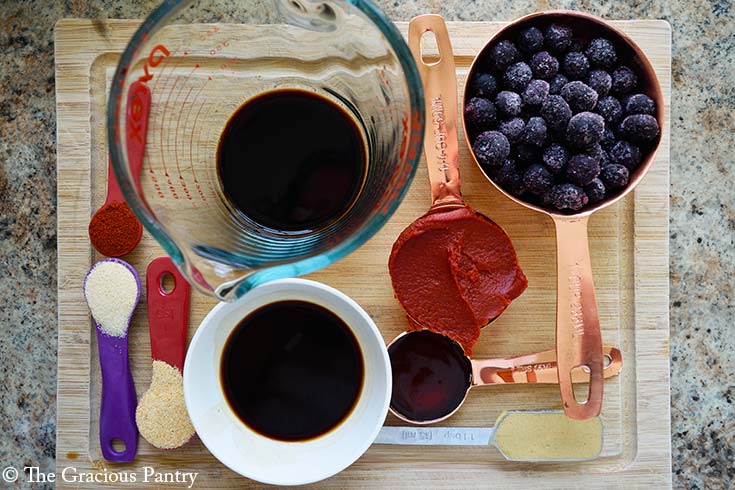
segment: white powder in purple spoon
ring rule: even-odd
[[[84,283],[84,294],[92,315],[102,331],[108,335],[118,337],[124,337],[127,332],[129,318],[137,304],[139,294],[138,283],[132,272],[120,262],[104,260],[97,263],[89,272]]]

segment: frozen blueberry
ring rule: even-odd
[[[568,51],[573,52],[584,52],[584,50],[585,44],[583,40],[579,38],[573,38],[568,49]]]
[[[600,166],[609,163],[609,158],[607,154],[604,150],[599,143],[597,143],[585,149],[583,153],[592,157],[600,162]]]
[[[580,187],[570,183],[565,183],[554,186],[549,197],[552,206],[559,210],[563,210],[568,209],[573,211],[577,211],[583,208],[588,202],[588,197]]]
[[[519,117],[514,117],[514,118],[501,122],[498,127],[497,130],[506,136],[506,137],[511,144],[518,143],[521,139],[525,125],[525,121]]]
[[[551,79],[550,84],[550,88],[549,93],[555,95],[560,95],[563,87],[570,82],[568,78],[561,74],[557,74]]]
[[[513,151],[512,155],[519,166],[525,166],[540,162],[541,150],[538,146],[527,144],[518,144],[513,146],[512,151]]]
[[[492,180],[503,188],[515,195],[521,195],[524,191],[523,180],[523,176],[514,161],[510,159],[505,159],[501,166],[491,169],[489,174]]]
[[[604,183],[598,178],[595,178],[588,184],[583,188],[588,197],[589,203],[590,204],[596,203],[602,200],[605,196],[605,191],[606,191]]]
[[[627,141],[618,141],[609,151],[610,162],[614,164],[622,165],[628,169],[631,170],[635,169],[640,163],[642,158],[640,150],[637,146]]]
[[[518,93],[522,92],[531,80],[533,76],[531,68],[524,62],[517,62],[510,66],[506,71],[503,77],[504,86],[508,89]]]
[[[627,115],[638,114],[644,114],[653,115],[655,112],[655,103],[651,98],[644,94],[636,94],[627,96],[622,99],[622,104],[623,110]]]
[[[539,79],[548,80],[552,79],[557,74],[559,67],[559,63],[557,59],[546,51],[540,51],[532,56],[529,62],[531,68],[534,76]]]
[[[531,117],[526,124],[523,134],[522,139],[523,142],[529,145],[533,145],[538,147],[542,147],[546,141],[547,131],[546,123],[542,117]]]
[[[655,140],[659,136],[660,130],[658,123],[655,117],[645,114],[634,114],[624,118],[619,127],[619,130],[623,137],[633,142],[639,143],[650,142]]]
[[[497,115],[495,105],[490,101],[484,98],[476,97],[469,100],[464,109],[464,115],[467,123],[474,132],[481,131],[492,128],[497,123]]]
[[[470,86],[470,94],[473,95],[488,98],[493,97],[497,92],[497,81],[493,75],[486,73],[479,73],[474,76]]]
[[[562,96],[566,101],[574,113],[590,111],[594,108],[597,103],[598,96],[597,92],[582,82],[580,81],[572,81],[564,86],[561,93]]]
[[[522,102],[521,96],[514,92],[508,91],[500,91],[496,97],[495,103],[497,108],[501,114],[507,117],[515,117],[521,114]]]
[[[623,114],[622,108],[619,102],[615,97],[608,96],[600,99],[595,108],[595,112],[601,115],[607,124],[611,125],[619,121]]]
[[[626,66],[620,66],[611,73],[612,80],[610,93],[614,95],[624,95],[630,93],[637,85],[637,76],[631,69]]]
[[[587,112],[582,112],[573,116],[569,121],[566,132],[566,139],[569,144],[574,147],[580,149],[588,148],[601,141],[605,127],[604,119],[598,114]]]
[[[590,68],[588,59],[582,52],[568,52],[564,57],[561,66],[562,72],[571,80],[580,80],[586,77]]]
[[[532,164],[527,168],[523,174],[523,183],[526,191],[538,195],[542,195],[553,185],[553,176],[542,164]]]
[[[599,97],[603,97],[607,96],[610,90],[612,82],[611,76],[605,70],[592,70],[587,77],[587,85],[597,92]]]
[[[569,159],[569,153],[564,146],[557,144],[552,144],[543,151],[542,161],[551,172],[558,173],[565,167]]]
[[[490,51],[490,62],[491,66],[495,71],[497,73],[502,73],[513,63],[520,59],[520,53],[514,44],[508,40],[503,40],[493,46]]]
[[[571,28],[565,25],[557,24],[550,24],[544,32],[545,46],[551,51],[558,54],[567,50],[571,44],[573,32]]]
[[[546,122],[548,127],[554,129],[562,129],[566,127],[572,115],[572,110],[564,99],[564,98],[558,95],[550,95],[543,104],[540,111],[540,114]]]
[[[611,128],[606,126],[603,137],[600,143],[601,147],[606,151],[610,151],[610,150],[616,142],[616,137],[614,132]]]
[[[508,140],[502,133],[495,131],[485,131],[477,136],[472,147],[474,153],[480,164],[490,167],[495,167],[501,165],[508,156],[510,152],[510,146]]]
[[[539,108],[546,99],[549,94],[549,83],[543,80],[536,79],[529,82],[521,96],[524,107],[533,108]]]
[[[629,177],[629,171],[625,166],[614,163],[611,163],[601,169],[599,178],[608,190],[619,189],[627,185]]]
[[[613,43],[607,39],[603,38],[595,38],[590,42],[585,51],[585,53],[592,66],[610,70],[617,61],[617,54]]]
[[[580,154],[571,157],[568,162],[565,174],[569,181],[583,187],[588,184],[598,176],[600,172],[599,160],[587,154]]]
[[[517,43],[518,47],[522,52],[530,54],[540,50],[543,47],[544,39],[542,32],[537,27],[532,27],[521,31],[517,39]]]

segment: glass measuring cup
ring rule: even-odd
[[[544,214],[551,218],[555,226],[557,253],[557,306],[556,343],[561,400],[567,417],[581,420],[597,416],[601,411],[603,396],[603,373],[602,342],[589,249],[588,222],[592,214],[619,201],[637,186],[651,167],[661,139],[660,133],[658,139],[650,143],[650,147],[639,166],[632,170],[627,187],[595,204],[573,213],[567,213],[533,204],[509,193],[493,180],[471,151],[473,159],[490,183],[501,193],[519,205]],[[522,29],[544,23],[558,22],[570,26],[577,37],[582,39],[601,36],[607,38],[617,47],[619,63],[623,60],[639,72],[639,89],[655,101],[658,126],[664,130],[664,99],[655,71],[643,52],[629,36],[598,17],[576,11],[560,10],[534,13],[514,21],[493,35],[475,58],[468,72],[467,80],[471,80],[481,63],[477,61],[488,55],[491,46],[499,39],[513,39]],[[581,365],[590,370],[590,382],[586,400],[576,400],[570,373]],[[462,122],[467,145],[472,148],[464,118]],[[463,98],[463,108],[470,96],[466,85]]]
[[[400,419],[414,424],[425,425],[436,423],[448,418],[458,411],[472,388],[485,385],[514,384],[558,384],[556,353],[554,350],[506,358],[478,360],[469,358],[458,343],[448,337],[425,330],[414,332],[404,332],[387,345],[393,373],[393,388],[390,411]],[[604,363],[603,378],[617,376],[622,368],[622,356],[619,349],[605,346],[603,350]],[[590,383],[589,369],[580,368],[572,371],[571,377],[572,383]]]
[[[204,1],[166,1],[143,22],[123,53],[112,83],[108,108],[108,143],[114,169],[124,196],[146,229],[155,237],[189,281],[200,290],[221,299],[232,299],[261,283],[277,278],[301,275],[326,266],[357,248],[375,233],[394,212],[411,182],[420,153],[424,119],[422,87],[412,56],[396,27],[370,2],[362,0],[255,0],[238,2]],[[279,89],[302,89],[328,99],[349,113],[362,133],[368,162],[364,184],[348,211],[321,229],[292,233],[268,229],[242,217],[225,198],[217,174],[216,154],[219,138],[230,116],[254,96]],[[137,173],[131,146],[145,144],[141,171]],[[133,95],[138,92],[150,96],[149,112]],[[245,159],[244,165],[269,165],[265,162]],[[283,145],[289,145],[288,134],[283,135]]]

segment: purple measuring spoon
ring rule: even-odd
[[[135,418],[137,399],[128,358],[128,333],[131,317],[140,299],[141,285],[138,274],[131,265],[121,259],[109,258],[95,263],[86,275],[83,286],[85,297],[95,320],[102,377],[102,392],[100,414],[100,444],[102,453],[105,459],[112,462],[133,462],[137,450],[138,434]],[[112,267],[99,267],[106,263],[114,263],[122,266],[127,270],[117,269],[116,273],[131,274],[137,288],[133,302],[130,282],[125,283],[129,297],[125,296],[126,290],[110,276]],[[112,305],[123,306],[128,302],[129,311],[123,310],[118,314],[112,313],[99,301],[105,297],[112,300]],[[117,439],[125,443],[125,449],[121,451],[114,450],[113,443]],[[111,326],[105,322],[113,324],[119,331],[108,333]],[[129,281],[130,277],[120,276]]]

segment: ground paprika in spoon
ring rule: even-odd
[[[423,15],[412,20],[409,29],[409,45],[417,62],[424,85],[428,121],[424,141],[424,148],[429,174],[433,202],[430,210],[406,228],[394,243],[389,261],[389,270],[396,297],[407,313],[412,330],[428,329],[458,341],[469,355],[480,334],[480,329],[499,315],[527,286],[527,280],[519,266],[511,240],[496,223],[465,205],[461,197],[457,137],[457,92],[455,66],[446,26],[439,15]],[[429,65],[423,61],[420,44],[422,35],[433,30],[440,53],[440,60]]]

